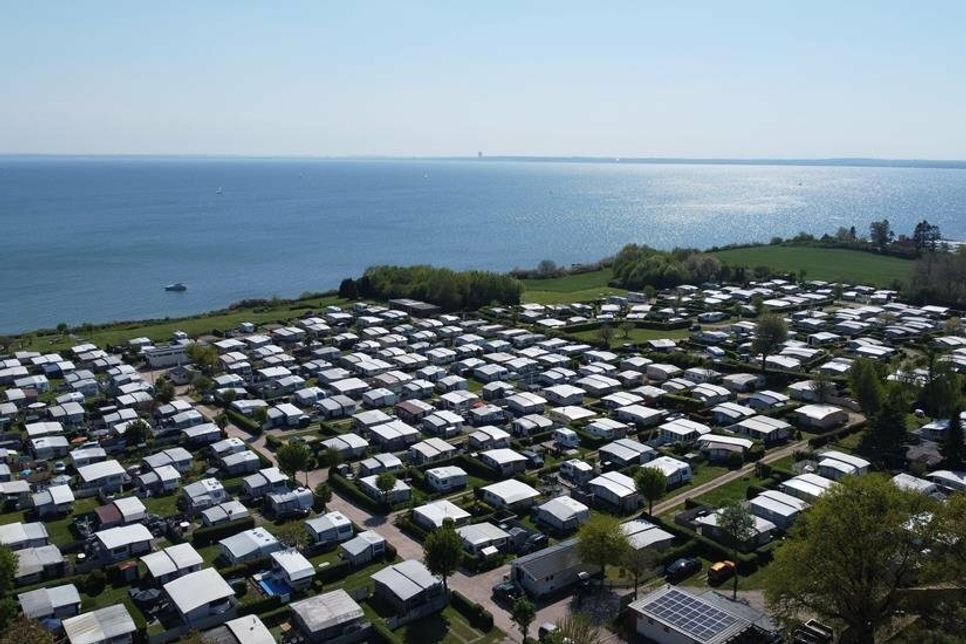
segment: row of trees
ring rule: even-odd
[[[645,245],[629,244],[616,255],[613,261],[614,278],[616,283],[622,287],[634,290],[640,290],[648,286],[660,289],[673,287],[687,283],[699,283],[717,279],[721,276],[722,266],[720,262],[715,256],[692,249],[676,249],[671,252],[658,251]]]
[[[488,305],[514,305],[520,303],[523,290],[522,284],[511,276],[484,271],[456,271],[424,265],[406,267],[394,266],[377,266],[368,268],[360,279],[344,279],[339,288],[339,296],[350,299],[363,298],[381,299],[402,298],[411,298],[435,304],[447,311],[475,310]]]

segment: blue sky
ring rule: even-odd
[[[966,2],[810,1],[714,2],[416,2],[101,2],[23,2],[0,0],[0,153],[307,155],[458,155],[491,154],[713,157],[854,157],[966,159]]]

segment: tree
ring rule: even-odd
[[[198,343],[191,343],[186,347],[185,352],[192,362],[204,371],[209,372],[213,371],[217,366],[219,360],[217,350],[212,345],[205,345]]]
[[[932,359],[928,361],[928,373],[926,382],[921,389],[919,398],[923,408],[931,417],[947,417],[951,412],[952,408],[960,405],[963,391],[963,378],[954,369],[951,362]],[[932,358],[934,354],[930,353],[928,357]]]
[[[214,385],[213,381],[208,377],[199,374],[191,381],[191,385],[195,392],[199,394],[203,394],[209,391]]]
[[[320,455],[320,463],[332,469],[336,468],[344,462],[344,458],[341,452],[333,448],[326,448]]]
[[[448,577],[456,572],[462,560],[463,552],[462,539],[456,531],[453,519],[446,519],[440,528],[432,531],[427,535],[423,544],[424,554],[424,562],[428,570],[432,573],[443,578],[444,590],[448,590]]]
[[[562,619],[556,622],[557,627],[545,640],[546,644],[600,644],[600,630],[585,613],[569,611]]]
[[[913,235],[913,242],[916,249],[921,252],[934,252],[938,247],[942,239],[942,234],[938,225],[930,224],[926,219],[916,224]]]
[[[598,341],[607,348],[610,348],[614,335],[614,328],[608,324],[603,324],[598,328],[596,333]]]
[[[799,518],[790,534],[776,550],[773,561],[766,570],[765,596],[771,610],[781,618],[792,619],[804,612],[846,625],[843,641],[861,644],[873,644],[877,630],[888,622],[900,604],[899,589],[912,581],[915,571],[930,558],[931,523],[910,521],[933,507],[934,502],[924,495],[902,491],[883,475],[870,474],[859,477],[846,477],[820,497],[809,510]]]
[[[142,418],[138,418],[128,423],[123,433],[126,443],[130,446],[142,444],[147,439],[150,429],[149,425]]]
[[[4,628],[17,613],[18,604],[12,595],[15,587],[15,576],[18,566],[18,558],[8,546],[0,546],[0,629]]]
[[[663,495],[667,488],[668,483],[667,478],[663,472],[653,467],[643,467],[634,474],[635,488],[648,503],[648,516],[652,515],[653,506],[653,502],[658,499]]]
[[[879,469],[897,468],[904,464],[905,458],[906,414],[908,407],[903,386],[899,383],[891,382],[886,389],[884,400],[879,410],[871,417],[859,448]]]
[[[871,222],[870,227],[870,242],[877,250],[883,250],[893,241],[895,234],[892,230],[888,219],[882,219],[884,220]]]
[[[868,359],[862,358],[855,360],[849,372],[849,376],[851,392],[854,397],[867,417],[876,414],[881,407],[884,393],[883,380],[877,365]]]
[[[557,274],[559,269],[553,260],[546,259],[539,261],[536,271],[538,276],[544,278],[553,276]]]
[[[21,615],[11,621],[7,622],[5,626],[0,626],[0,644],[52,644],[56,641],[52,633],[45,628],[41,623]],[[2,601],[8,601],[17,606],[12,598],[6,598]]]
[[[631,576],[634,581],[634,599],[637,599],[639,586],[642,579],[651,572],[652,572],[657,564],[658,560],[657,554],[651,548],[643,548],[637,549],[632,546],[628,546],[624,551],[620,564]]]
[[[618,564],[625,548],[629,547],[626,534],[622,530],[619,520],[611,515],[596,514],[582,524],[577,534],[577,553],[580,559],[585,563],[598,567],[603,571],[608,564]]]
[[[308,543],[308,535],[304,523],[300,521],[293,521],[276,528],[274,531],[278,541],[287,547],[299,549],[304,548]]]
[[[630,334],[636,327],[635,323],[631,320],[626,320],[621,323],[620,327],[621,331],[621,337],[625,340],[629,339]]]
[[[294,442],[290,441],[281,446],[276,453],[279,468],[288,475],[294,478],[297,472],[302,471],[306,472],[306,485],[308,484],[307,475],[311,462],[311,454],[307,446],[301,442]]]
[[[252,417],[254,421],[258,424],[260,432],[262,426],[266,422],[268,415],[267,411],[267,407],[263,406],[257,406],[252,411]]]
[[[375,483],[378,490],[380,490],[383,494],[384,501],[388,507],[389,504],[389,499],[388,495],[390,491],[394,489],[396,483],[396,479],[395,475],[389,472],[384,472],[377,475]]]
[[[169,403],[175,397],[175,387],[171,380],[165,377],[160,377],[155,384],[154,399],[161,403]]]
[[[338,290],[339,297],[343,299],[354,300],[359,298],[359,292],[355,280],[349,278],[341,280]]]
[[[928,579],[940,582],[952,583],[961,588],[966,588],[966,539],[961,538],[966,532],[966,494],[954,494],[936,508],[934,522],[932,527],[935,538],[933,543],[932,554],[927,563],[926,573]]]
[[[521,597],[517,599],[512,608],[511,615],[511,619],[518,627],[523,637],[524,644],[527,642],[529,628],[536,617],[536,610],[534,605],[525,597]]]
[[[944,461],[944,466],[949,469],[956,470],[961,469],[964,461],[964,434],[962,424],[961,407],[957,406],[952,409],[950,416],[949,423],[941,447],[941,451]]]
[[[836,385],[826,373],[821,371],[816,371],[811,380],[810,389],[815,395],[817,402],[824,404],[836,393]]]
[[[755,337],[752,343],[752,351],[761,355],[761,370],[765,370],[767,357],[776,351],[786,340],[788,336],[787,326],[783,318],[778,314],[765,313],[760,316],[757,324]]]
[[[314,489],[314,494],[317,501],[321,506],[322,510],[325,511],[327,504],[332,500],[333,492],[329,484],[325,482],[319,482]]]
[[[733,577],[733,600],[737,597],[738,576],[737,569],[739,547],[755,535],[755,521],[754,517],[743,503],[732,500],[724,504],[718,513],[718,527],[727,537],[732,549],[733,558],[736,568]]]
[[[964,328],[962,318],[955,316],[947,319],[944,323],[943,328],[943,332],[948,335],[957,335],[962,333]]]

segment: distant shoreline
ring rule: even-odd
[[[187,154],[183,155],[121,154],[88,155],[82,154],[12,154],[0,153],[0,161],[8,160],[145,161],[198,161],[202,160],[221,161],[327,161],[464,162],[493,163],[507,162],[540,163],[578,163],[620,165],[701,165],[762,166],[910,168],[921,169],[945,169],[966,170],[966,160],[890,159],[866,158],[787,158],[724,158],[638,157],[503,155],[485,156],[410,156],[354,155],[344,156],[284,155],[223,155]]]

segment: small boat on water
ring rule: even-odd
[[[165,291],[169,291],[180,292],[187,290],[187,286],[184,283],[178,282],[167,285],[164,287]]]

